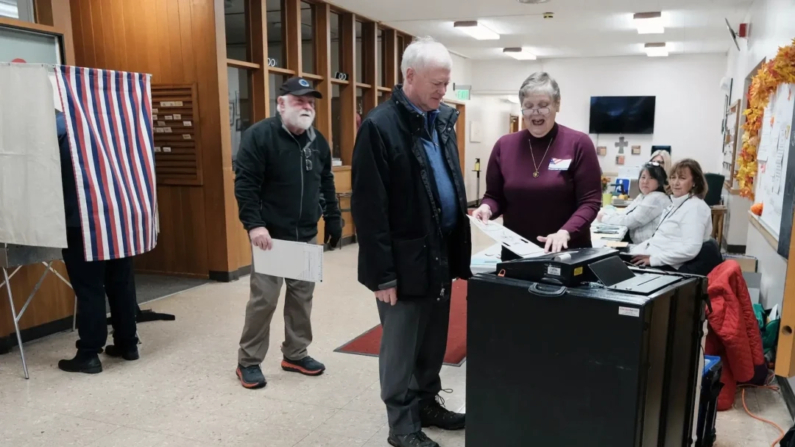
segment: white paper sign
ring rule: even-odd
[[[273,239],[271,250],[264,250],[252,245],[254,268],[255,273],[265,274],[278,277],[314,282],[322,282],[323,274],[323,245]]]

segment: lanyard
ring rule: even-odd
[[[669,211],[660,221],[652,236],[653,237],[656,233],[657,231],[667,218],[668,218],[674,215],[685,203],[686,202],[692,198],[692,196],[688,196],[688,198],[683,201],[679,206],[674,209],[670,210]]]

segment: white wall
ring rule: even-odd
[[[506,102],[501,96],[489,95],[473,95],[471,100],[467,102],[467,117],[466,156],[464,171],[464,175],[467,192],[467,198],[470,202],[478,199],[477,188],[477,174],[473,171],[476,158],[480,158],[481,165],[480,186],[480,199],[485,192],[485,178],[489,157],[494,145],[498,139],[509,132],[509,122],[511,114],[517,115],[520,113],[518,105]],[[478,143],[471,140],[472,125],[479,126],[481,135]]]
[[[468,85],[473,82],[472,75],[473,77],[473,61],[472,61],[452,53],[453,66],[451,76],[451,82],[445,97],[447,99],[456,99],[455,91],[453,91],[453,84],[461,84]],[[469,113],[469,106],[466,111]]]
[[[475,94],[509,95],[516,96],[524,79],[534,71],[547,71],[560,85],[562,97],[561,110],[557,119],[560,124],[587,132],[589,125],[590,97],[595,96],[656,96],[655,134],[651,135],[624,135],[629,145],[625,150],[625,166],[638,165],[646,161],[653,145],[671,145],[674,159],[689,157],[696,159],[709,172],[719,172],[722,146],[720,129],[722,120],[723,96],[718,84],[725,72],[726,55],[699,55],[695,56],[673,56],[666,58],[628,57],[562,59],[527,62],[511,61],[482,61],[473,63],[473,90]],[[607,156],[599,158],[604,172],[617,172],[616,157],[618,150],[614,145],[620,135],[590,135],[596,146],[607,146]],[[641,145],[641,156],[631,156],[632,145]]]

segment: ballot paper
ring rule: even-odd
[[[254,272],[272,276],[314,282],[322,282],[323,274],[323,245],[273,239],[271,250],[264,250],[252,245]]]
[[[517,255],[524,258],[537,257],[545,254],[544,249],[524,238],[500,224],[492,221],[487,224],[482,223],[482,222],[470,215],[469,217],[472,223],[488,236]]]

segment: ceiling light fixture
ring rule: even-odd
[[[477,40],[499,40],[500,35],[475,21],[454,21],[454,27],[464,32]]]
[[[661,12],[648,12],[644,13],[638,13],[634,14],[635,23],[639,34],[662,34],[665,30]]]
[[[662,42],[663,43],[646,43],[644,47],[645,52],[646,52],[648,57],[667,57],[669,54],[666,43]]]
[[[537,56],[524,49],[520,47],[512,47],[508,48],[504,48],[503,53],[518,60],[536,60]]]

